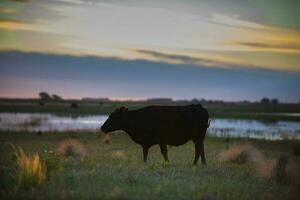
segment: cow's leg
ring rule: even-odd
[[[194,163],[192,164],[197,165],[198,160],[200,155],[200,142],[195,142],[195,154]]]
[[[194,165],[197,165],[198,160],[200,156],[201,153],[201,158],[202,164],[206,164],[206,161],[204,151],[204,146],[203,142],[196,141],[195,144],[195,152]]]
[[[202,141],[200,149],[201,153],[201,160],[202,164],[206,165],[204,164],[206,164],[206,160],[204,150],[204,145]]]
[[[147,160],[147,159],[149,148],[148,146],[142,146],[143,148],[143,160],[146,164]]]
[[[168,160],[167,149],[167,145],[165,144],[160,144],[159,147],[160,145],[160,149],[163,156],[166,162],[170,161]]]

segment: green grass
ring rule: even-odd
[[[45,106],[40,106],[38,100],[24,101],[26,100],[5,101],[1,100],[0,103],[0,112],[19,112],[28,113],[53,113],[61,115],[68,115],[72,114],[77,115],[88,115],[105,114],[109,114],[117,108],[122,106],[126,106],[131,110],[140,108],[151,104],[142,102],[114,102],[101,104],[78,101],[61,101],[57,102],[55,101],[45,102]],[[207,103],[202,105],[208,109],[209,113],[212,118],[221,118],[244,119],[254,119],[273,122],[279,120],[300,121],[300,116],[266,115],[262,113],[300,113],[300,104],[279,104],[275,105],[271,104],[264,104],[254,103],[250,104],[228,103]],[[72,102],[78,103],[79,107],[78,109],[70,107]],[[175,106],[175,103],[171,104]]]
[[[157,146],[151,147],[147,165],[142,162],[141,147],[132,142],[127,135],[113,135],[111,144],[105,144],[101,142],[101,138],[94,133],[45,133],[40,136],[30,132],[0,132],[1,153],[0,174],[0,198],[11,199],[11,198],[26,199],[138,199],[222,199],[280,199],[297,198],[298,192],[294,183],[280,184],[276,182],[275,178],[265,179],[256,176],[255,171],[249,164],[218,163],[217,155],[228,147],[230,142],[244,142],[246,139],[232,139],[228,140],[210,137],[206,139],[205,146],[208,165],[204,166],[200,165],[196,166],[192,165],[194,149],[192,143],[188,143],[182,146],[169,148],[169,155],[170,163],[165,163]],[[7,143],[22,147],[28,153],[38,153],[47,165],[47,179],[43,187],[28,191],[18,190],[14,187],[13,167],[13,157]],[[250,140],[256,147],[263,152],[266,157],[278,159],[283,154],[292,156],[292,146],[299,143],[295,141],[276,141]],[[76,139],[85,146],[87,153],[84,158],[69,157],[62,157],[53,153],[61,142],[69,138]],[[114,156],[117,152],[122,152],[121,156]]]

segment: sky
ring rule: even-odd
[[[224,0],[220,1],[198,0],[154,0],[150,1],[144,0],[0,0],[0,97],[36,97],[40,91],[52,92],[67,98],[98,97],[109,97],[117,99],[138,99],[160,97],[168,97],[178,99],[205,98],[233,101],[244,100],[256,101],[265,96],[291,102],[300,102],[300,66],[300,0]]]

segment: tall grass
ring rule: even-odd
[[[16,171],[17,185],[19,188],[26,189],[42,186],[44,184],[46,177],[47,170],[45,165],[41,160],[39,154],[35,154],[31,155],[25,153],[21,147],[15,148],[16,164]]]

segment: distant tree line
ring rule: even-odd
[[[265,97],[261,99],[260,103],[265,104],[278,104],[279,102],[280,101],[276,98],[270,99],[266,97]]]
[[[61,96],[54,94],[51,95],[46,92],[40,92],[39,95],[40,99],[43,100],[63,100],[63,98]]]
[[[149,98],[151,99],[147,99],[138,101],[139,102],[143,102],[155,104],[170,104],[174,103],[181,104],[186,104],[211,103],[220,104],[229,103],[221,100],[213,100],[199,99],[195,98],[191,100],[184,99],[178,100],[174,100],[171,98]],[[46,101],[53,100],[60,101],[64,100],[62,97],[56,94],[52,94],[52,95],[46,92],[41,92],[40,91],[39,96],[42,101]],[[101,104],[106,103],[114,102],[114,101],[108,98],[82,98],[83,103],[84,102],[91,102],[89,103],[97,102]],[[264,97],[258,102],[254,102],[252,103],[271,104],[279,104],[279,100],[276,98],[270,98]],[[234,102],[236,103],[249,104],[252,102],[244,100],[246,101]],[[71,107],[76,108],[75,104]],[[131,102],[131,99],[126,101]],[[231,103],[235,103],[233,102],[228,102]]]

